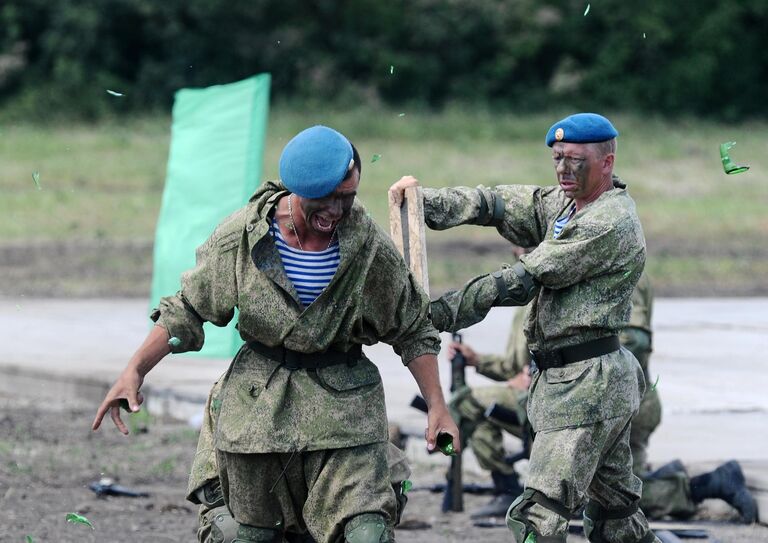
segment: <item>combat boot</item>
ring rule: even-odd
[[[497,471],[492,471],[491,473],[494,485],[494,491],[495,495],[490,502],[472,512],[470,516],[474,519],[486,517],[504,517],[513,502],[524,490],[520,484],[517,476],[515,473],[507,475]]]
[[[692,500],[696,503],[708,498],[714,498],[723,500],[738,510],[744,523],[750,524],[757,521],[757,508],[756,503],[746,487],[744,476],[739,464],[735,461],[729,461],[711,472],[691,478],[690,484]]]

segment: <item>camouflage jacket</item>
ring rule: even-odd
[[[599,198],[574,214],[565,226],[557,239],[552,239],[555,220],[568,213],[573,203],[559,187],[544,187],[520,185],[503,185],[492,188],[468,188],[424,189],[425,220],[430,228],[443,229],[476,222],[481,208],[480,189],[490,207],[498,196],[506,204],[503,222],[498,228],[499,233],[514,244],[524,247],[536,247],[533,251],[519,257],[525,268],[541,285],[538,295],[534,298],[526,327],[526,335],[531,350],[549,350],[617,334],[629,321],[631,294],[643,270],[645,259],[645,241],[634,203],[625,189],[618,186],[601,194]],[[477,323],[480,318],[466,319]],[[488,308],[482,307],[477,310],[487,312]]]
[[[406,364],[420,355],[439,353],[439,335],[428,319],[429,299],[413,278],[388,236],[376,225],[357,201],[348,217],[336,227],[340,246],[340,264],[330,284],[310,306],[303,308],[296,291],[286,274],[269,230],[272,214],[279,198],[289,193],[278,182],[266,182],[244,207],[225,219],[197,252],[197,266],[182,275],[182,289],[177,295],[162,299],[152,318],[182,342],[173,351],[199,350],[204,342],[202,323],[207,320],[221,327],[229,322],[238,308],[238,330],[244,342],[257,341],[271,347],[281,346],[304,353],[321,353],[330,348],[345,351],[356,345],[370,345],[380,341],[390,343]],[[336,448],[386,441],[388,436],[382,381],[376,366],[364,357],[353,366],[342,364],[311,371],[302,369],[292,371],[244,346],[238,353],[226,374],[215,438],[217,449],[238,453],[282,452]]]
[[[573,215],[556,239],[552,239],[555,220],[569,211],[573,203],[559,188],[516,185],[498,186],[491,189],[480,187],[491,210],[497,197],[502,198],[505,206],[503,221],[497,228],[502,236],[519,246],[537,248],[519,259],[541,286],[532,303],[525,334],[532,350],[550,350],[617,334],[627,325],[631,309],[630,298],[643,269],[645,260],[645,241],[634,203],[616,178],[613,188]],[[622,349],[610,354],[533,374],[528,403],[529,415],[534,432],[589,424],[637,412],[645,387],[642,369],[628,350]],[[430,228],[441,229],[476,222],[481,210],[481,199],[477,188],[424,189],[425,218]],[[489,277],[472,280],[459,293],[448,293],[444,298],[455,322],[477,323],[487,312],[495,296],[494,282]]]
[[[512,321],[505,352],[503,355],[479,355],[478,360],[477,372],[491,379],[499,381],[505,381],[514,377],[522,371],[525,365],[530,364],[530,354],[524,332],[524,324],[527,316],[528,306],[518,309]]]
[[[643,273],[632,295],[631,302],[632,306],[629,325],[621,331],[620,338],[622,345],[631,351],[639,361],[645,373],[645,377],[649,380],[649,357],[652,350],[652,335],[651,323],[653,303],[653,291],[647,275]]]

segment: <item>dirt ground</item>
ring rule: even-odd
[[[126,439],[111,427],[111,422],[96,434],[89,430],[95,406],[56,397],[44,402],[0,394],[0,542],[23,543],[29,535],[34,542],[125,543],[165,541],[178,542],[195,541],[196,507],[185,501],[186,477],[196,443],[196,432],[180,421],[155,419],[135,421],[136,432]],[[427,529],[398,529],[397,538],[400,543],[423,543],[478,541],[495,542],[509,541],[509,533],[503,525],[492,528],[473,527],[468,513],[441,514],[441,494],[412,490],[404,518],[404,525],[429,524]],[[768,528],[761,526],[742,526],[721,521],[731,517],[730,511],[715,507],[701,509],[696,523],[709,531],[711,542],[768,542]],[[103,477],[110,477],[129,489],[150,493],[149,497],[132,498],[116,497],[99,498],[87,486]],[[415,490],[441,481],[444,469],[433,462],[423,462],[417,459],[413,465]],[[94,529],[65,521],[69,512],[79,513],[92,522]],[[465,495],[465,510],[470,511],[488,500],[487,496]],[[582,542],[583,538],[573,535],[568,542]]]

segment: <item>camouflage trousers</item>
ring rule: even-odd
[[[633,473],[629,440],[631,415],[625,415],[587,425],[546,430],[536,433],[532,446],[526,492],[537,491],[570,512],[575,512],[587,499],[605,509],[612,510],[626,508],[639,501],[642,483]],[[532,526],[541,536],[566,536],[569,519],[538,503],[530,502],[522,508],[514,504],[508,513],[507,522],[516,521]],[[648,523],[642,511],[638,510],[628,517],[605,520],[601,530],[603,541],[614,543],[636,543],[648,533]]]
[[[356,515],[362,508],[363,512],[380,512],[387,522],[387,531],[391,534],[397,519],[391,510],[394,506],[390,502],[396,500],[398,514],[402,512],[406,499],[400,483],[411,475],[405,453],[390,443],[378,443],[361,447],[297,454],[288,462],[291,454],[241,455],[233,456],[252,456],[251,462],[260,457],[271,457],[263,467],[268,471],[263,477],[275,481],[283,470],[282,462],[287,463],[289,468],[272,491],[263,498],[263,502],[286,504],[289,514],[280,516],[281,525],[267,524],[257,526],[279,528],[288,533],[299,534],[314,530],[313,535],[318,542],[326,541],[314,533],[337,532],[344,529],[343,521],[340,527],[328,520],[336,517],[342,521]],[[214,428],[220,404],[222,380],[218,380],[209,394],[188,485],[187,500],[200,504],[198,493],[205,485],[217,489],[220,483],[219,468],[214,442]],[[198,541],[210,542],[212,518],[220,509],[201,504],[199,515]],[[328,496],[322,485],[330,482],[322,478],[320,486],[314,487],[314,482],[320,478],[319,470],[326,479],[336,478],[337,486],[342,486],[346,495],[349,485],[362,485],[347,495],[341,496],[336,507],[336,496]],[[373,489],[386,486],[388,490],[381,490],[383,495],[367,503],[363,501]],[[284,496],[288,487],[288,476],[301,488],[294,494]],[[327,504],[335,510],[329,516],[313,503],[317,501]],[[304,482],[297,481],[297,466],[301,466]],[[352,507],[341,507],[350,500],[362,500]],[[383,447],[384,453],[383,477],[380,456]],[[309,498],[312,493],[312,499],[307,508],[303,497]],[[340,463],[344,464],[335,476],[333,471]],[[369,481],[369,477],[381,477],[380,480]],[[385,504],[377,510],[377,503]]]
[[[504,385],[480,387],[457,394],[451,400],[450,405],[452,413],[459,424],[463,435],[474,452],[481,468],[509,475],[514,474],[514,467],[505,461],[506,453],[503,444],[503,430],[523,439],[523,425],[503,425],[488,419],[484,415],[486,408],[495,403],[516,412],[521,420],[525,421],[525,406],[528,392],[519,391]]]
[[[293,453],[240,454],[217,451],[217,459],[224,498],[236,522],[252,526],[281,529],[293,533],[309,532],[318,543],[343,541],[345,524],[352,518],[367,513],[376,513],[381,515],[389,529],[394,525],[397,507],[396,497],[390,482],[387,454],[388,443],[384,442],[347,448]]]

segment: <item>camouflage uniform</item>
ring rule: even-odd
[[[308,530],[318,542],[337,541],[366,515],[376,515],[388,525],[383,538],[390,537],[397,503],[389,481],[387,461],[387,425],[382,381],[376,366],[362,355],[346,364],[294,371],[245,345],[236,356],[223,380],[220,407],[214,438],[223,496],[232,514],[240,525],[302,533]],[[178,353],[202,348],[204,320],[225,326],[239,308],[238,327],[242,340],[304,353],[322,353],[329,349],[345,352],[383,340],[392,345],[405,364],[421,355],[439,353],[439,336],[428,319],[429,299],[412,277],[388,236],[371,219],[358,202],[336,229],[340,247],[340,264],[331,282],[310,307],[302,307],[297,292],[286,275],[269,231],[272,210],[286,192],[280,183],[264,183],[247,205],[224,220],[198,251],[196,267],[182,275],[182,289],[176,296],[163,298],[152,317],[181,343],[171,349]]]
[[[556,239],[552,239],[555,220],[568,212],[573,204],[559,187],[511,186],[483,188],[424,189],[425,219],[430,228],[443,229],[463,224],[484,224],[484,210],[497,208],[497,198],[503,201],[504,215],[497,228],[501,235],[517,246],[537,248],[520,258],[526,273],[534,277],[535,285],[526,284],[527,275],[512,267],[471,280],[462,290],[447,294],[432,304],[432,319],[438,330],[457,330],[481,321],[494,304],[521,305],[534,296],[525,332],[533,351],[549,351],[619,334],[628,322],[631,308],[630,299],[645,263],[645,243],[633,201],[616,176],[613,188],[574,214]],[[519,543],[535,532],[542,541],[565,541],[569,516],[588,498],[585,510],[585,530],[591,541],[623,542],[656,541],[641,510],[637,509],[642,483],[633,473],[629,441],[631,417],[637,412],[646,385],[641,367],[629,351],[622,348],[605,355],[533,373],[528,402],[528,415],[534,431],[527,488],[508,511],[507,523]],[[499,279],[508,291],[500,292]]]

